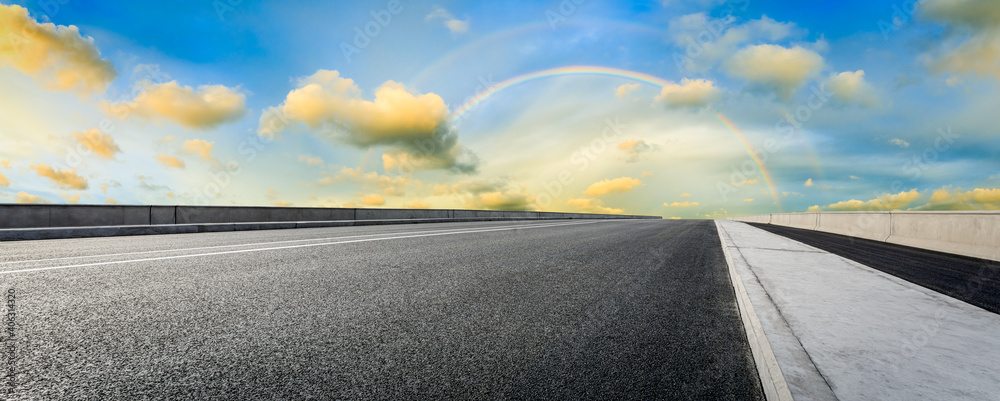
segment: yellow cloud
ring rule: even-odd
[[[567,202],[567,204],[575,207],[581,212],[587,213],[608,214],[619,214],[623,213],[623,209],[604,207],[602,201],[598,199],[588,198],[570,198]]]
[[[503,210],[532,210],[536,197],[522,190],[509,190],[505,191],[488,192],[476,194],[468,198],[466,204],[469,208],[476,209]]]
[[[120,203],[118,201],[113,198],[109,197],[104,200],[105,205],[106,204],[117,205]]]
[[[110,82],[114,80],[117,75],[109,60],[103,59],[92,38],[81,36],[76,26],[58,26],[51,23],[39,23],[30,17],[27,9],[16,5],[0,5],[0,67],[11,66],[41,82],[47,87],[57,90],[74,90],[84,93],[103,92]]]
[[[875,90],[869,83],[864,80],[864,70],[858,70],[853,72],[848,71],[837,74],[832,74],[826,84],[835,97],[845,102],[856,102],[863,105],[876,108],[879,104],[879,100]]]
[[[78,204],[80,200],[81,196],[81,194],[72,195],[64,194],[59,196],[66,200],[67,204]]]
[[[743,199],[743,202],[752,202],[755,200],[752,198],[746,198],[748,199]]]
[[[763,44],[761,45],[749,46],[739,51],[731,58],[727,64],[728,73],[733,76],[745,79],[753,83],[771,86],[784,98],[790,98],[793,93],[810,79],[815,77],[824,64],[823,58],[815,52],[798,46],[787,48],[777,45]]]
[[[122,152],[112,137],[95,128],[80,132],[74,132],[73,136],[77,142],[100,157],[107,159],[112,159],[116,153]]]
[[[639,139],[630,139],[622,142],[617,145],[617,148],[625,153],[627,157],[626,162],[637,162],[644,153],[650,152],[653,148],[643,140]]]
[[[386,203],[385,199],[381,195],[375,194],[371,194],[367,195],[364,195],[360,203],[365,206],[381,206]]]
[[[623,98],[627,96],[640,88],[640,84],[624,84],[620,86],[616,89],[615,95],[619,98]]]
[[[641,181],[637,179],[628,177],[622,177],[618,178],[601,180],[589,186],[584,192],[585,194],[594,196],[601,195],[626,192],[630,191],[636,187],[642,185]]]
[[[50,179],[54,183],[61,189],[71,189],[84,190],[89,187],[87,179],[77,174],[76,169],[64,170],[56,170],[44,164],[34,164],[29,167],[35,171],[37,175]]]
[[[197,139],[190,140],[184,141],[181,148],[185,153],[197,155],[203,160],[207,161],[214,160],[211,154],[215,143]]]
[[[308,165],[315,166],[321,166],[324,164],[324,160],[322,158],[315,156],[304,154],[299,156],[298,160]]]
[[[643,171],[641,174],[641,175],[644,179],[646,177],[650,177],[654,174],[651,172],[647,171]]]
[[[389,160],[384,159],[385,163],[397,169],[404,167],[410,169],[445,168],[465,173],[475,172],[478,162],[470,152],[458,144],[458,137],[448,123],[448,107],[440,96],[432,93],[415,95],[398,83],[389,80],[376,90],[374,101],[365,100],[353,80],[341,77],[338,71],[320,70],[311,76],[301,79],[298,88],[288,93],[283,104],[266,109],[259,120],[258,135],[269,137],[282,132],[292,124],[303,124],[314,130],[329,126],[337,139],[362,148],[378,145],[386,145],[394,147]],[[415,162],[413,166],[402,165],[403,162]]]
[[[39,204],[50,203],[49,201],[36,195],[29,194],[25,192],[19,192],[16,194],[16,198],[15,202],[21,204]]]
[[[804,186],[809,187],[813,186],[814,184],[811,178],[809,178],[804,184]]]
[[[680,197],[689,197],[692,195],[689,193],[684,193],[680,194]]]
[[[704,107],[721,97],[722,92],[711,80],[697,79],[693,80],[684,78],[680,84],[672,83],[666,85],[661,89],[661,93],[655,98],[657,102],[662,102],[669,107],[688,107],[697,108]]]
[[[978,188],[968,191],[964,191],[957,189],[953,191],[948,187],[944,187],[933,191],[927,203],[915,209],[918,210],[1000,210],[1000,189],[994,188]]]
[[[852,199],[847,201],[843,201],[828,205],[825,209],[836,211],[874,211],[899,210],[907,206],[916,201],[922,196],[916,189],[896,194],[886,194],[867,201],[863,201]]]
[[[918,9],[926,16],[958,27],[967,28],[972,32],[966,40],[957,43],[946,40],[937,53],[926,58],[931,69],[941,72],[947,71],[965,74],[969,73],[1000,78],[1000,2],[987,0],[974,1],[942,0],[922,0]]]
[[[340,169],[339,174],[325,177],[319,180],[319,183],[323,185],[332,185],[338,183],[350,181],[360,183],[366,187],[375,187],[380,189],[387,196],[400,196],[405,195],[406,189],[412,184],[412,178],[405,176],[394,176],[380,175],[376,172],[363,173],[360,168],[345,168]]]
[[[683,218],[679,217],[673,216],[674,217],[670,217],[667,219],[674,220],[679,220]]]
[[[431,208],[431,205],[416,199],[406,204],[406,208],[415,209],[427,209]]]
[[[9,179],[1,172],[0,173],[0,187],[9,187],[10,183]],[[6,169],[10,169],[10,165],[8,160],[0,160],[0,166],[1,166]]]
[[[294,205],[292,204],[294,203],[285,201],[278,200],[274,202],[274,206],[281,207],[290,207]]]
[[[175,81],[163,83],[153,83],[148,81],[143,83],[144,88],[132,102],[104,103],[103,107],[107,113],[123,118],[133,114],[142,119],[155,121],[170,120],[186,128],[195,129],[206,129],[238,120],[245,113],[245,95],[239,92],[238,88],[231,88],[221,85],[202,85],[196,90],[188,86],[181,86]]]
[[[156,156],[156,160],[166,167],[181,168],[185,168],[185,162],[176,157],[168,155],[164,153],[160,153],[160,154]]]
[[[687,201],[683,202],[663,203],[663,206],[670,207],[692,207],[697,206],[700,204],[697,202],[692,202]]]

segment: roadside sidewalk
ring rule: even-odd
[[[1000,400],[1000,316],[846,259],[739,222],[717,220],[716,224],[733,271],[738,298],[742,287],[752,307],[741,310],[755,312],[757,322],[747,326],[748,331],[763,332],[780,370],[778,388],[785,384],[794,400],[902,400],[907,399],[954,400],[959,399]],[[755,351],[759,371],[768,362]]]

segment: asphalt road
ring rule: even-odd
[[[715,228],[711,221],[584,221],[460,223],[216,233],[0,243],[0,291],[14,290],[15,325],[13,342],[4,330],[0,358],[7,364],[13,344],[13,365],[0,365],[0,394],[16,399],[544,399],[763,399]]]
[[[939,252],[894,244],[810,230],[754,223],[753,226],[769,231],[857,262],[995,313],[1000,313],[1000,263],[987,260]]]

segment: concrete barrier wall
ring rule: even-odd
[[[938,251],[1000,261],[1000,212],[972,211],[968,212],[891,212],[891,234],[886,242]]]
[[[799,214],[795,213],[785,213],[781,214],[770,214],[770,224],[775,224],[785,226],[807,229],[815,229],[818,222],[818,213],[803,213]]]
[[[1000,261],[1000,211],[941,211],[921,212],[893,211],[889,212],[833,212],[744,216],[729,218],[736,221],[771,224],[808,229],[880,241],[948,253]],[[815,218],[816,226],[809,228],[810,218]]]
[[[247,207],[211,206],[137,206],[115,205],[68,205],[0,204],[0,229],[67,227],[127,226],[190,224],[329,221],[380,220],[497,218],[516,219],[549,218],[650,218],[661,219],[657,216],[608,215],[522,211],[494,211],[438,209],[379,209]]]
[[[818,231],[826,232],[879,241],[885,241],[889,236],[891,214],[884,212],[836,212],[834,213],[819,213],[819,222]]]

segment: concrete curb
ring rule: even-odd
[[[511,221],[538,220],[573,220],[568,218],[526,217],[471,217],[467,218],[396,219],[283,222],[223,223],[154,225],[80,227],[11,229],[0,229],[0,241],[13,241],[101,237],[150,235],[263,230],[360,226],[406,224],[460,222]]]
[[[794,401],[792,395],[759,319],[753,307],[748,293],[738,272],[727,242],[724,229],[717,220],[715,223],[723,251],[726,258],[732,284],[735,291],[738,306],[743,324],[765,395],[766,399],[770,401]]]

